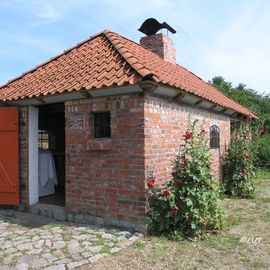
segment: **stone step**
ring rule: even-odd
[[[77,214],[67,213],[66,208],[61,206],[46,204],[38,203],[31,206],[20,205],[14,209],[21,212],[26,212],[30,213],[34,215],[42,215],[40,216],[51,218],[59,222],[66,222],[79,224],[83,224],[99,226],[111,226],[123,229],[128,229],[135,232],[136,231],[146,235],[147,233],[146,228],[144,224],[137,224],[132,222],[115,220],[109,217],[104,218],[90,215],[86,214]]]
[[[65,207],[54,205],[45,204],[37,203],[37,204],[30,206],[29,212],[36,215],[39,215],[47,217],[52,218],[58,221],[68,221],[68,215],[67,215]]]

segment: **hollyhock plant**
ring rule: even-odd
[[[220,192],[217,183],[212,176],[209,146],[209,141],[206,133],[202,126],[197,128],[197,121],[190,121],[181,146],[180,151],[173,162],[172,178],[167,180],[160,186],[156,186],[148,190],[148,205],[147,209],[148,217],[148,232],[154,234],[164,234],[177,239],[192,237],[202,237],[209,232],[219,230],[222,226],[224,218],[224,213],[219,196]],[[153,178],[150,172],[149,179]]]
[[[151,189],[155,187],[155,183],[156,179],[155,178],[154,173],[151,169],[150,171],[147,171],[146,180],[146,184],[149,190],[150,189]]]
[[[255,195],[255,164],[257,159],[258,147],[258,134],[265,129],[259,129],[259,131],[255,131],[251,129],[250,121],[246,123],[244,123],[236,130],[233,133],[232,139],[229,146],[226,151],[223,160],[223,181],[224,191],[226,195],[247,198],[253,198]]]

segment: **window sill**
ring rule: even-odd
[[[112,146],[112,142],[111,139],[92,139],[88,141],[87,146],[87,150],[92,151],[107,151],[111,150]]]

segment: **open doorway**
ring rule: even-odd
[[[38,135],[39,159],[39,203],[58,205],[61,206],[65,206],[65,122],[64,103],[59,103],[55,104],[43,105],[39,107]]]

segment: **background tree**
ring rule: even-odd
[[[226,81],[222,76],[217,76],[212,79],[209,83],[220,90],[227,96],[249,109],[261,118],[254,123],[254,124],[258,130],[258,127],[263,126],[265,130],[261,135],[259,141],[259,164],[262,165],[267,164],[270,166],[270,94],[262,94],[252,89],[248,88],[244,83],[240,83],[235,87],[231,82]]]

